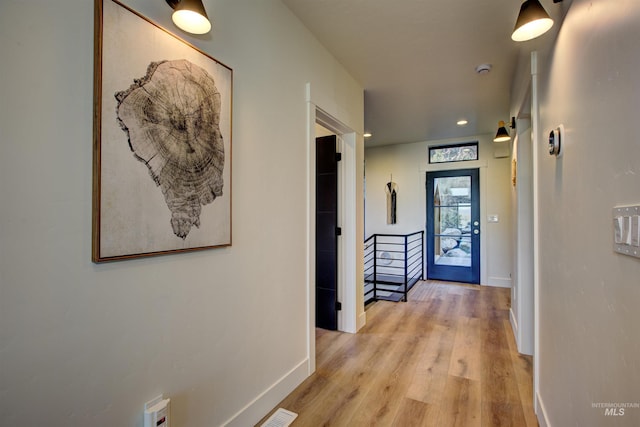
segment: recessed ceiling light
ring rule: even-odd
[[[373,135],[369,132],[365,132],[363,135],[364,138],[368,138],[372,136]]]
[[[462,120],[458,120],[456,124],[459,126],[464,126],[468,124],[468,120],[464,119],[460,119]]]

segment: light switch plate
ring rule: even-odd
[[[627,206],[615,207],[613,210],[613,229],[614,251],[618,253],[635,257],[640,258],[640,204],[633,206]]]

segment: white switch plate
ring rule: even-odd
[[[488,215],[488,219],[487,217],[488,222],[493,223],[498,223],[499,221],[499,215],[495,214]]]
[[[613,211],[613,229],[614,251],[618,253],[635,257],[640,258],[640,204],[633,206],[614,207]]]

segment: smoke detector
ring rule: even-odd
[[[479,64],[475,69],[476,73],[482,75],[482,74],[486,74],[490,72],[492,68],[492,65],[490,64]]]

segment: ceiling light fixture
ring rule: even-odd
[[[511,38],[515,41],[527,41],[540,36],[548,31],[553,25],[553,21],[538,0],[526,0],[521,6],[520,10]],[[563,0],[552,0],[557,3]]]
[[[372,133],[368,132],[365,132],[363,135],[364,138],[368,138],[372,136]]]
[[[174,10],[172,17],[174,24],[181,29],[192,34],[207,34],[211,29],[211,23],[209,20],[203,4],[201,0],[165,0]]]
[[[468,120],[464,119],[460,119],[462,120],[458,120],[456,124],[459,126],[464,126],[468,124]]]
[[[498,130],[494,139],[492,140],[495,142],[501,142],[510,141],[511,137],[506,129],[506,125],[504,121],[499,121]],[[515,124],[515,117],[512,117],[509,126],[511,129],[515,129],[516,125]]]
[[[486,64],[482,64],[478,65],[475,69],[476,73],[482,75],[482,74],[486,74],[490,72],[492,68],[492,65],[487,63]]]

